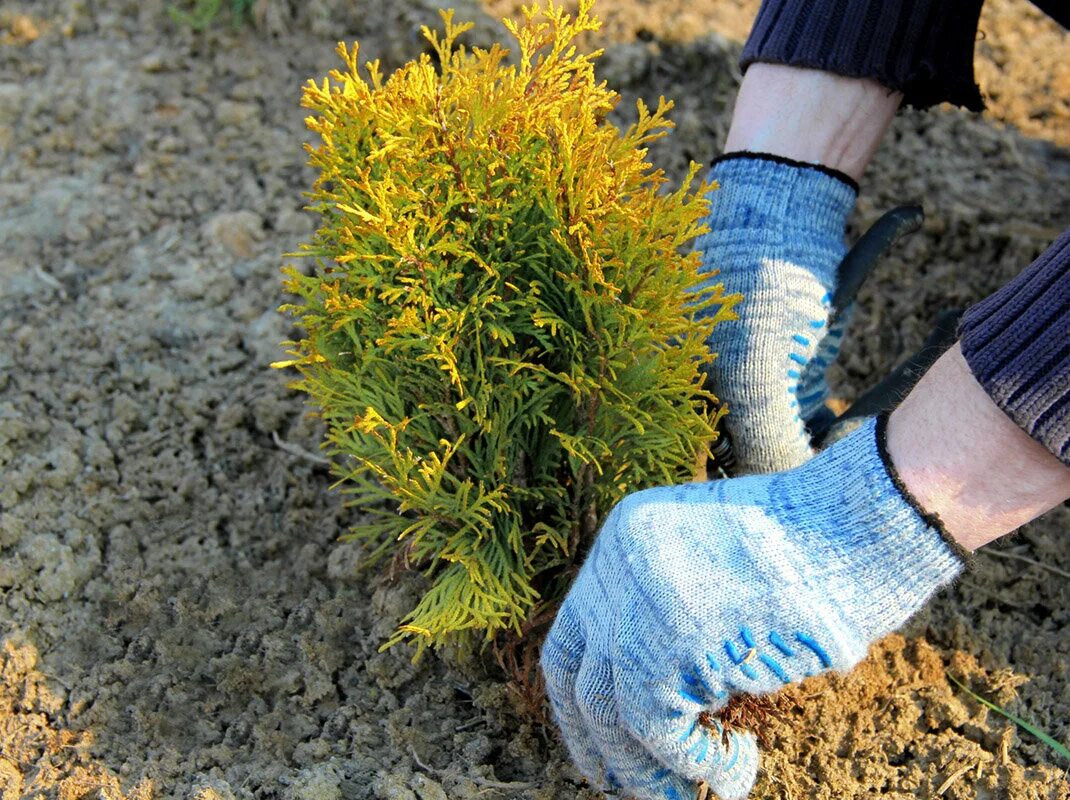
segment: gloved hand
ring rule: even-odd
[[[705,271],[720,270],[709,282],[723,283],[727,294],[742,293],[743,301],[734,308],[740,320],[719,325],[712,334],[709,347],[719,356],[709,368],[711,389],[730,409],[725,421],[740,473],[765,473],[785,470],[806,462],[813,454],[806,422],[823,409],[827,395],[826,369],[838,353],[848,314],[833,314],[832,299],[837,285],[837,269],[846,252],[844,240],[847,219],[855,204],[857,189],[850,179],[830,170],[758,154],[730,154],[716,162],[709,176],[720,186],[709,194],[711,232],[696,240]]]
[[[652,489],[629,495],[611,511],[545,642],[541,661],[551,707],[574,762],[594,784],[642,799],[694,800],[697,781],[706,780],[722,800],[746,798],[754,780],[759,759],[753,734],[712,732],[699,723],[699,713],[719,710],[734,693],[763,694],[827,669],[847,670],[863,658],[872,641],[899,627],[962,568],[961,552],[900,488],[883,445],[884,426],[873,418],[799,468],[784,473]]]

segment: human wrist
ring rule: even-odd
[[[904,488],[926,512],[938,516],[948,534],[965,549],[972,551],[1017,529],[1070,497],[1070,470],[1045,448],[1023,431],[996,405],[972,375],[957,343],[935,363],[888,419],[887,450]]]
[[[725,147],[725,153],[744,151],[768,153],[797,161],[822,165],[846,174],[855,181],[859,180],[898,109],[903,96],[869,79],[845,77],[822,71],[777,64],[755,63],[748,68],[741,85]]]

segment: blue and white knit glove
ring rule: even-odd
[[[697,782],[705,780],[723,800],[746,798],[755,778],[759,755],[750,733],[711,731],[698,722],[700,713],[721,709],[733,693],[764,694],[824,670],[848,670],[864,657],[871,642],[901,626],[938,589],[960,573],[962,553],[901,488],[883,447],[884,421],[870,420],[803,466],[784,473],[652,489],[629,495],[611,511],[546,640],[541,662],[552,710],[576,766],[596,785],[642,799],[694,800]]]
[[[708,176],[720,185],[710,193],[709,233],[699,237],[695,246],[702,254],[702,271],[720,271],[708,282],[724,284],[726,293],[741,293],[744,299],[736,308],[740,321],[717,326],[708,344],[719,356],[710,367],[711,390],[730,408],[724,423],[731,437],[740,473],[766,473],[793,468],[813,456],[806,422],[823,407],[828,393],[825,377],[827,367],[837,355],[847,322],[847,312],[833,316],[832,301],[838,268],[847,250],[844,241],[847,219],[854,207],[857,189],[850,179],[825,168],[758,154],[737,153],[721,157]]]

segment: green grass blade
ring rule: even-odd
[[[1008,712],[991,702],[973,692],[962,683],[949,673],[946,674],[949,680],[981,704],[1005,717],[1015,724],[1028,732],[1053,749],[1070,763],[1070,750],[1051,736],[1030,723]]]

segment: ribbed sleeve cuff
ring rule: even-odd
[[[747,292],[755,287],[738,284],[734,276],[741,273],[751,277],[760,254],[805,265],[825,287],[833,287],[842,255],[847,220],[855,206],[858,186],[850,177],[830,168],[762,153],[734,152],[723,155],[714,161],[707,178],[718,187],[709,193],[711,230],[696,239],[696,248],[704,252],[703,271],[718,268],[728,290]],[[727,251],[736,251],[736,257],[727,257]]]
[[[992,399],[1012,420],[1070,467],[1070,233],[1068,229],[1041,256],[1011,282],[966,312],[959,328],[962,352],[973,374]]]
[[[973,51],[982,0],[787,0],[764,0],[740,59],[743,70],[755,62],[776,63],[816,69],[850,77],[869,78],[904,94],[906,104],[922,109],[945,101],[977,112],[985,107],[973,73]]]

